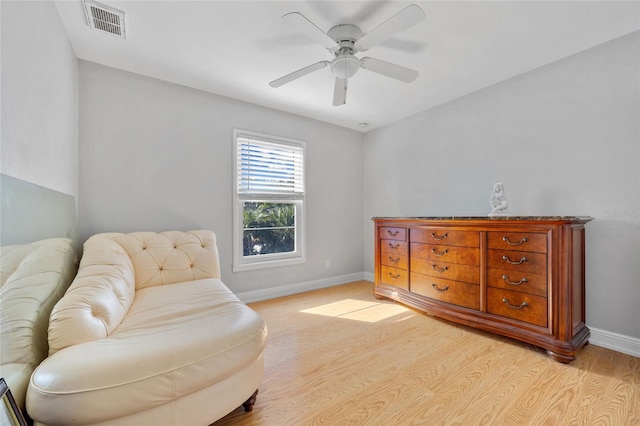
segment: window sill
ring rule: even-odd
[[[268,268],[286,266],[298,264],[306,263],[307,259],[304,257],[300,258],[294,258],[273,260],[261,261],[249,263],[238,264],[234,264],[232,268],[233,272],[238,272]]]

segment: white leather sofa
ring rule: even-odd
[[[215,234],[210,231],[170,232],[161,233],[139,232],[126,234],[112,233],[99,234],[87,239],[77,276],[62,299],[54,306],[49,325],[49,357],[38,366],[31,377],[26,400],[27,410],[36,425],[209,425],[246,402],[245,409],[250,410],[264,372],[263,355],[267,332],[263,319],[238,299],[221,281]]]
[[[76,273],[78,257],[71,240],[64,238],[51,238],[32,243],[1,246],[0,256],[0,376],[4,377],[19,407],[23,412],[26,391],[30,376],[37,365],[46,357],[48,352],[47,333],[50,314],[54,305],[63,295]]]

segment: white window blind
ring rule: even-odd
[[[303,146],[295,143],[274,142],[249,134],[237,134],[237,193],[240,199],[273,198],[296,200],[304,199],[304,175]]]

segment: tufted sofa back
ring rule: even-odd
[[[208,278],[221,278],[215,234],[207,229],[186,232],[172,231],[160,233],[149,232],[121,233],[105,233],[92,236],[85,243],[78,273],[65,295],[55,306],[50,318],[49,331],[49,354],[53,355],[58,350],[81,343],[105,338],[114,331],[124,318],[133,302],[137,290],[155,286]]]
[[[201,230],[185,232],[172,231],[160,233],[146,232],[140,232],[125,234],[99,234],[94,237],[112,239],[124,249],[131,260],[135,273],[135,282],[136,290],[153,286],[206,278],[220,278],[219,262],[214,232]]]

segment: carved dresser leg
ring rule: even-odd
[[[568,364],[576,359],[575,353],[574,355],[566,355],[554,352],[550,350],[546,350],[547,354],[554,360],[564,364]]]
[[[258,392],[258,388],[242,405],[246,413],[247,412],[251,412],[256,401]]]

